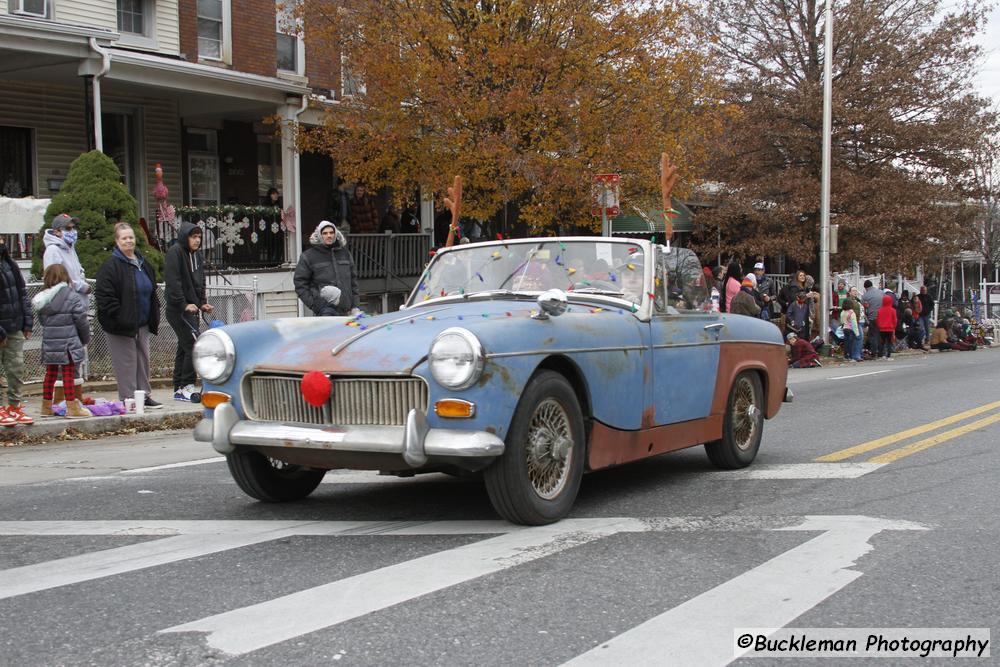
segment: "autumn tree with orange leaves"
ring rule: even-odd
[[[983,138],[981,128],[996,120],[987,101],[974,94],[973,83],[981,53],[973,38],[984,26],[986,5],[978,0],[949,3],[942,0],[837,0],[834,4],[831,222],[839,224],[839,252],[833,259],[834,268],[859,260],[870,270],[912,272],[916,265],[960,249],[966,241],[966,230],[975,215],[966,181]],[[711,45],[718,58],[730,64],[725,97],[733,110],[707,177],[715,184],[717,207],[698,217],[703,251],[747,257],[786,255],[790,269],[818,258],[823,101],[824,33],[823,0],[708,0],[700,17],[703,29],[715,35]]]
[[[536,233],[553,225],[599,227],[590,213],[591,175],[603,172],[621,172],[623,201],[658,209],[660,153],[666,149],[690,184],[706,161],[705,140],[720,130],[715,79],[683,4],[620,0],[408,0],[305,0],[301,7],[306,28],[316,38],[339,44],[352,74],[363,81],[365,92],[328,113],[324,126],[302,132],[301,148],[331,155],[346,179],[409,194],[419,185],[440,196],[455,174],[463,178],[463,215],[486,220],[511,203]]]

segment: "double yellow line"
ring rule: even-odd
[[[885,447],[890,445],[964,420],[974,416],[1000,408],[1000,400],[938,420],[819,457],[816,462],[838,462]],[[1000,421],[1000,413],[997,413],[882,454],[867,459],[867,463],[888,463],[892,462]]]

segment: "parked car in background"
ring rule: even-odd
[[[584,473],[700,444],[717,467],[738,468],[751,464],[760,446],[765,418],[774,418],[787,394],[785,350],[777,328],[759,319],[711,312],[699,262],[690,251],[672,250],[643,241],[590,237],[525,239],[456,246],[437,252],[401,311],[373,317],[329,317],[247,322],[202,333],[195,350],[196,366],[204,381],[205,416],[194,435],[225,455],[235,481],[247,494],[262,501],[294,501],[313,493],[327,470],[345,468],[380,470],[388,473],[481,472],[492,504],[502,517],[520,524],[545,524],[570,513]]]

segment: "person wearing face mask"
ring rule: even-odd
[[[58,215],[53,218],[50,229],[46,230],[43,236],[43,244],[45,248],[43,259],[43,270],[54,264],[62,264],[69,274],[72,288],[83,296],[91,293],[91,287],[86,281],[85,272],[78,257],[75,247],[78,236],[79,219],[64,213]]]
[[[115,249],[98,271],[95,291],[98,321],[107,335],[118,388],[119,399],[131,398],[138,389],[146,392],[145,407],[150,408],[162,407],[160,403],[152,399],[149,377],[149,335],[157,335],[159,320],[159,304],[156,292],[155,270],[137,250],[135,232],[130,224],[122,222],[115,226]]]
[[[4,370],[7,381],[5,402],[0,389],[0,426],[32,425],[33,419],[24,413],[21,401],[21,389],[23,385],[23,349],[24,341],[31,337],[33,326],[33,311],[26,287],[19,268],[10,255],[2,235],[0,235],[0,364]]]
[[[63,265],[69,275],[71,288],[83,297],[84,305],[89,307],[89,295],[92,291],[76,251],[76,244],[78,237],[79,218],[63,213],[54,217],[50,227],[43,235],[43,244],[45,248],[43,256],[43,271],[53,265]],[[84,348],[83,361],[74,365],[76,393],[84,401],[83,383],[86,366],[89,358],[88,351]],[[53,403],[61,403],[64,398],[62,380],[57,380]]]
[[[200,251],[203,233],[200,227],[186,221],[181,223],[175,244],[170,247],[165,257],[165,283],[166,317],[177,337],[178,342],[173,375],[174,400],[190,401],[192,394],[197,392],[195,385],[197,379],[193,363],[194,336],[199,329],[199,312],[211,313],[213,309],[206,299],[203,257]]]

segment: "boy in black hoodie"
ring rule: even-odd
[[[200,250],[202,239],[202,230],[191,222],[181,222],[176,243],[167,250],[165,261],[165,282],[166,318],[176,334],[178,342],[173,375],[174,400],[190,401],[197,380],[193,364],[194,335],[198,328],[199,310],[210,314],[214,309],[206,301],[203,260]]]

